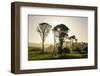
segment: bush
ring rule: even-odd
[[[83,49],[85,53],[88,53],[88,47],[86,47]]]
[[[67,48],[65,48],[61,51],[64,53],[70,53],[70,49],[66,47]]]
[[[72,51],[74,51],[78,53],[81,53],[81,49],[77,47],[77,48]]]

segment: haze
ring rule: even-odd
[[[41,43],[41,38],[39,34],[36,29],[39,23],[45,22],[50,24],[52,27],[53,28],[55,26],[59,24],[65,24],[70,30],[68,33],[69,36],[74,35],[75,35],[79,42],[88,42],[88,18],[86,17],[73,17],[63,16],[65,17],[59,16],[41,16],[43,15],[40,16],[36,15],[38,16],[34,15],[29,15],[28,18],[28,27],[29,25],[28,30],[28,42],[31,43]],[[49,44],[53,44],[53,35],[52,30],[51,30],[47,37],[45,41],[45,43]]]

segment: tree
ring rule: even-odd
[[[41,37],[42,41],[42,53],[44,53],[44,42],[49,33],[51,28],[53,27],[47,23],[40,23],[38,27],[37,26],[37,31],[38,31]]]
[[[81,49],[78,47],[75,49],[74,50],[75,52],[80,53],[81,53]]]
[[[75,41],[77,44],[77,40],[75,35],[73,35],[69,37],[69,39],[71,42],[71,54],[73,51],[73,42]]]
[[[84,42],[80,42],[80,46],[81,52],[84,52],[84,49],[86,45]]]
[[[83,49],[85,51],[83,52],[87,54],[88,52],[88,47],[87,46]]]
[[[66,37],[68,37],[68,34],[67,34],[69,30],[69,28],[67,26],[63,24],[60,24],[58,25],[53,28],[53,32],[55,33],[54,36],[55,38],[56,36],[59,40],[58,53],[62,55],[62,49],[63,43]],[[55,40],[54,41],[55,43]]]

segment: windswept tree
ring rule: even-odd
[[[38,27],[37,26],[37,30],[41,37],[42,41],[42,53],[44,53],[44,44],[45,40],[49,33],[51,28],[53,27],[47,23],[40,23]]]
[[[58,50],[59,54],[63,55],[62,54],[62,50],[64,39],[68,37],[68,34],[67,34],[69,30],[69,29],[66,25],[62,24],[60,24],[58,25],[53,28],[53,32],[55,36],[53,37],[57,37],[59,39],[59,43]],[[55,43],[55,40],[54,41]]]

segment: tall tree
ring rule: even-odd
[[[37,31],[38,31],[41,37],[42,41],[42,53],[44,53],[44,42],[49,33],[51,28],[53,27],[47,23],[40,23],[38,27],[37,26]]]
[[[55,37],[57,37],[59,40],[59,44],[58,51],[62,56],[62,48],[64,40],[68,35],[67,32],[68,34],[69,29],[66,25],[62,24],[60,24],[56,26],[53,28],[53,30],[55,34],[54,33]]]

